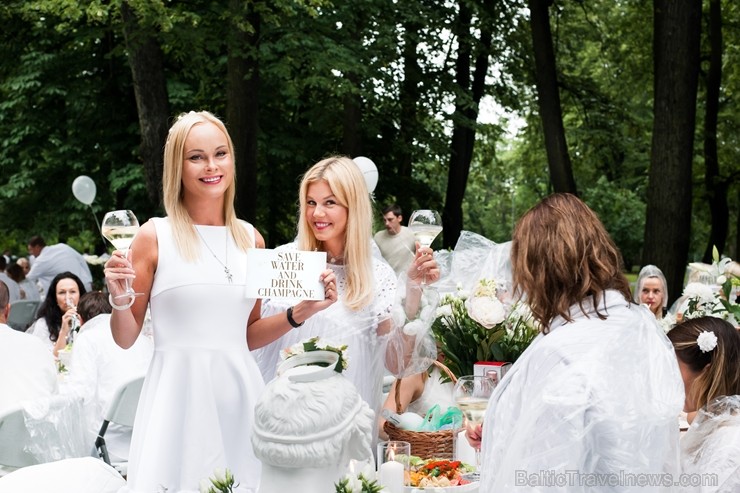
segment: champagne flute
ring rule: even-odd
[[[427,209],[413,210],[408,223],[408,227],[413,233],[416,239],[422,247],[430,247],[434,240],[443,229],[441,216],[437,211]],[[422,280],[422,285],[426,285],[425,274]]]
[[[461,376],[456,383],[453,392],[453,397],[458,407],[463,413],[466,419],[468,429],[473,429],[482,424],[485,415],[489,400],[497,383],[495,380],[488,376],[478,375]],[[480,449],[476,448],[475,453],[476,465],[476,472],[465,475],[467,480],[478,481],[480,477]]]
[[[124,251],[125,258],[128,258],[129,249],[131,244],[139,229],[139,223],[134,213],[130,210],[116,210],[106,213],[102,221],[101,230],[102,234],[116,249]],[[133,301],[133,297],[142,296],[144,293],[137,293],[132,289],[130,280],[126,279],[125,283],[126,287],[126,291],[122,294],[115,296],[114,299],[129,298]]]
[[[79,319],[77,315],[71,317],[70,324],[70,331],[68,335],[68,343],[72,343],[76,333],[79,329]],[[65,296],[65,303],[68,309],[76,309],[76,305],[74,303],[70,295]]]

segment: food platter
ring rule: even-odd
[[[479,489],[479,482],[474,482],[463,485],[444,487],[418,487],[408,486],[404,488],[404,493],[476,493]]]
[[[411,485],[406,487],[404,493],[456,493],[477,492],[479,488],[478,475],[473,473],[473,467],[460,461],[443,459],[422,459],[418,457],[413,456],[409,457],[410,470],[408,477]]]

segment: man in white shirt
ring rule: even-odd
[[[0,376],[0,412],[15,407],[24,401],[54,394],[58,392],[58,384],[56,367],[51,353],[43,342],[32,335],[17,331],[6,325],[7,316],[10,308],[8,289],[4,282],[0,282]]]
[[[383,257],[391,266],[397,275],[405,272],[411,262],[413,261],[415,253],[415,238],[412,232],[402,224],[403,217],[401,208],[397,204],[393,204],[383,209],[383,217],[385,229],[377,232],[374,237],[375,241],[379,248]]]
[[[79,277],[88,292],[92,289],[92,275],[88,265],[83,256],[71,247],[63,243],[47,246],[43,238],[39,236],[33,236],[28,243],[28,253],[36,257],[26,277],[30,280],[39,284],[42,289],[42,298],[45,296],[51,282],[56,275],[63,272],[71,272]]]
[[[111,307],[104,293],[93,291],[82,296],[77,307],[82,323],[79,334],[75,338],[65,387],[61,392],[74,393],[84,398],[87,418],[90,422],[85,426],[97,433],[113,397],[115,391],[123,384],[137,377],[145,375],[153,354],[153,340],[142,333],[129,349],[123,349],[116,344],[112,336],[110,321]],[[127,461],[132,428],[110,424],[105,436],[108,451],[113,462]]]

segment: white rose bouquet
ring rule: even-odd
[[[502,287],[495,279],[481,279],[469,295],[459,284],[455,293],[447,294],[441,299],[432,328],[434,335],[445,358],[444,364],[457,376],[473,374],[473,365],[479,361],[515,361],[527,347],[538,331],[531,313],[526,304],[520,302],[511,306],[501,301],[507,295]]]
[[[466,307],[471,318],[479,323],[484,327],[488,329],[492,329],[503,322],[506,317],[506,312],[503,304],[497,296],[497,289],[495,280],[482,279],[466,303]]]

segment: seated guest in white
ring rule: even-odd
[[[70,272],[76,275],[82,282],[86,291],[92,290],[92,275],[88,265],[83,256],[67,244],[62,243],[46,246],[44,239],[39,236],[33,236],[28,243],[28,252],[36,257],[26,277],[41,286],[42,296],[46,294],[53,279],[58,274],[64,272]]]
[[[688,414],[689,429],[681,440],[681,457],[682,473],[697,475],[705,481],[700,486],[686,487],[680,491],[707,493],[740,491],[740,366],[740,334],[729,322],[713,317],[700,317],[682,322],[668,332],[668,337],[673,344],[685,386],[685,410]],[[717,481],[710,484],[709,479]]]
[[[440,406],[443,412],[449,407],[456,405],[453,396],[454,383],[443,381],[443,375],[438,367],[434,366],[427,371],[405,377],[400,380],[396,379],[391,386],[382,408],[401,415],[405,412],[412,412],[424,417],[434,405]],[[379,419],[379,435],[382,440],[388,440],[388,436],[384,429],[385,419],[382,415]],[[398,400],[396,394],[398,392]]]
[[[657,319],[662,319],[666,311],[668,298],[667,283],[663,273],[659,268],[654,265],[646,265],[641,270],[638,276],[634,293],[634,299],[635,303],[647,305]]]
[[[18,283],[14,280],[5,272],[7,264],[6,263],[4,257],[0,256],[0,281],[5,283],[9,291],[10,302],[11,304],[21,299],[21,289]]]
[[[597,491],[622,492],[637,491],[639,478],[646,474],[669,474],[678,478],[678,417],[683,403],[683,385],[671,346],[650,310],[632,303],[629,284],[622,271],[621,255],[597,215],[573,194],[552,194],[523,215],[514,229],[511,252],[514,295],[525,298],[542,330],[500,382],[489,401],[482,428],[482,450],[481,493],[529,491],[593,492],[593,477],[608,478],[608,487]],[[638,488],[642,492],[673,491],[665,486]]]
[[[83,324],[75,340],[68,374],[62,391],[77,394],[84,398],[86,413],[89,422],[87,427],[97,433],[110,404],[115,391],[123,384],[137,377],[145,375],[153,354],[153,344],[150,338],[142,334],[129,349],[123,349],[114,342],[110,326],[110,314],[112,309],[105,295],[97,290],[82,295],[77,310]],[[112,462],[127,461],[132,429],[111,423],[105,436],[109,454]]]
[[[7,286],[0,280],[0,376],[0,412],[17,406],[23,401],[51,395],[56,393],[58,388],[56,367],[51,353],[46,346],[36,338],[28,334],[17,331],[6,325],[7,316],[9,312],[8,291]]]
[[[326,367],[311,365],[322,361],[311,359],[319,356],[320,352],[307,352],[286,360],[278,370],[279,376],[268,383],[255,408],[252,443],[256,457],[262,461],[262,478],[258,493],[282,493],[286,492],[323,493],[335,490],[334,485],[346,474],[349,460],[372,461],[371,443],[375,415],[350,381],[335,370],[337,357]],[[302,359],[305,366],[289,367]]]
[[[16,260],[16,264],[17,264],[23,269],[23,273],[25,277],[28,273],[30,269],[30,264],[28,258],[24,257],[21,257]]]
[[[52,352],[56,359],[58,352],[66,346],[71,340],[70,334],[74,326],[79,323],[76,307],[80,298],[86,291],[80,279],[71,272],[64,272],[55,276],[37,314],[38,318],[26,331],[43,340]]]
[[[40,291],[38,289],[37,285],[25,277],[25,273],[21,265],[15,263],[10,265],[5,269],[8,276],[19,285],[20,291],[20,299],[32,301],[41,301]]]

